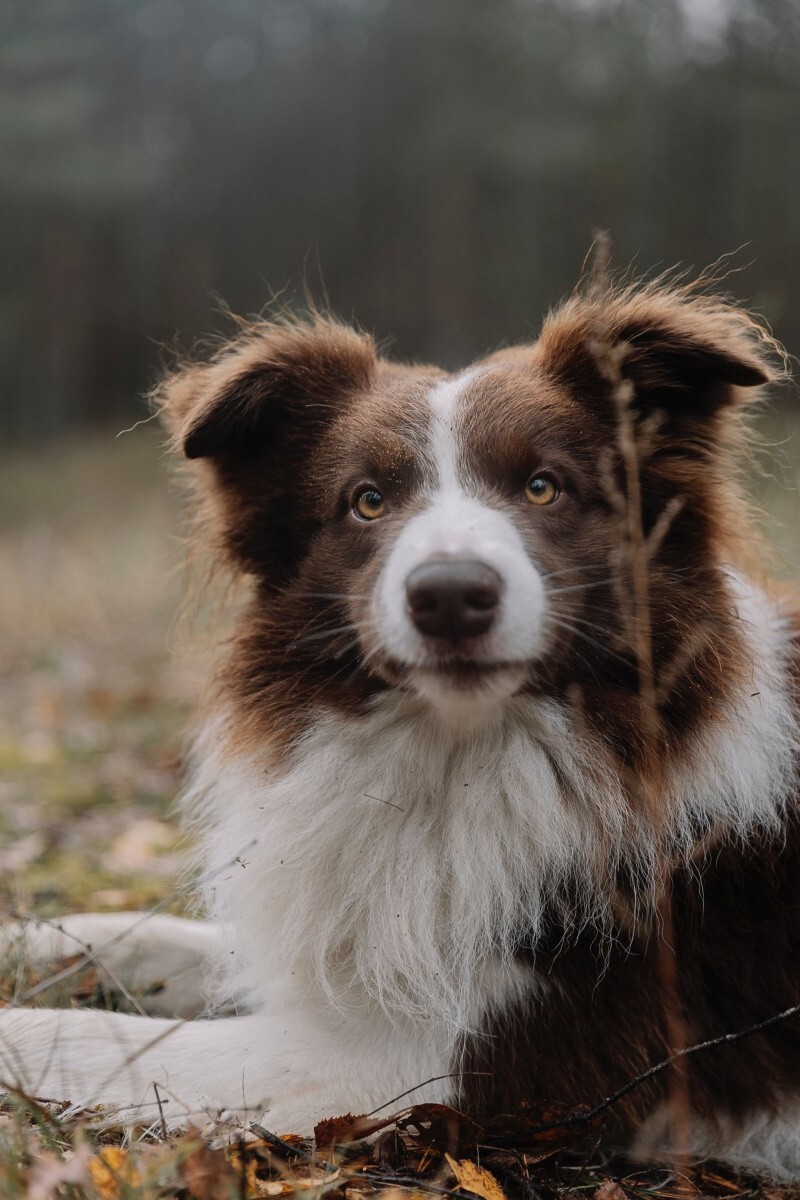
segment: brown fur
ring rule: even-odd
[[[555,921],[548,945],[540,945],[532,955],[548,995],[538,1011],[512,1009],[488,1023],[483,1036],[471,1040],[467,1050],[462,1100],[468,1112],[489,1113],[514,1111],[521,1102],[562,1101],[572,1108],[596,1103],[670,1053],[656,927],[640,930],[631,943],[628,930],[621,927],[617,946],[601,948],[591,931],[568,937]],[[800,820],[793,806],[783,836],[754,835],[750,845],[727,844],[710,852],[704,862],[676,871],[671,882],[682,1012],[688,1045],[743,1029],[800,1002]],[[787,1097],[797,1096],[800,1079],[800,1021],[794,1019],[734,1044],[712,1049],[687,1059],[691,1108],[708,1119],[728,1116],[741,1121],[754,1111],[776,1112]],[[606,1123],[624,1140],[668,1096],[669,1076],[663,1073],[628,1095],[607,1116]]]

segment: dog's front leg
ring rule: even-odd
[[[296,1006],[291,1012],[188,1022],[162,1020],[87,1010],[0,1009],[0,1083],[15,1086],[30,1096],[85,1105],[103,1104],[124,1123],[150,1124],[164,1117],[171,1127],[220,1118],[261,1122],[278,1131],[310,1133],[319,1119],[349,1112],[368,1112],[415,1088],[400,1103],[441,1099],[450,1093],[452,1080],[418,1086],[449,1070],[444,1044],[427,1030],[401,1030],[378,1013],[352,1019],[323,1007],[313,1010]]]
[[[58,976],[68,961],[67,971],[77,975],[83,963],[95,969],[111,990],[126,989],[148,1014],[193,1017],[204,1010],[213,961],[221,958],[223,941],[219,926],[211,922],[189,920],[166,914],[122,912],[73,914],[51,921],[35,919],[10,923],[0,928],[0,962],[21,961],[35,968],[39,976]]]

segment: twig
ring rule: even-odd
[[[430,1078],[416,1085],[397,1095],[365,1115],[369,1117],[373,1116],[394,1104],[399,1100],[422,1088],[427,1086],[431,1083],[453,1078],[460,1079],[470,1076],[470,1077],[483,1076],[488,1077],[492,1072],[470,1071],[468,1072],[457,1072],[445,1074]]]
[[[405,813],[405,809],[393,802],[373,795],[368,793],[363,793],[366,798],[373,799],[398,810]]]
[[[168,1142],[169,1138],[163,1107],[160,1096],[157,1082],[153,1080],[153,1087],[158,1108],[161,1131],[163,1140]]]
[[[732,1044],[800,1015],[800,1003],[744,1029],[712,1038],[678,1050],[633,1078],[592,1108],[563,1119],[543,1123],[526,1130],[531,1134],[545,1133],[555,1129],[578,1127],[591,1122],[643,1083],[671,1067],[677,1062],[697,1053],[723,1045]]]
[[[256,1122],[251,1122],[249,1126],[250,1131],[274,1148],[282,1151],[284,1155],[291,1156],[306,1161],[311,1161],[311,1156],[305,1151],[286,1142],[277,1135],[268,1130],[262,1125]]]
[[[0,1095],[12,1096],[20,1103],[31,1109],[41,1123],[47,1126],[54,1136],[59,1136],[62,1132],[61,1128],[56,1120],[47,1110],[45,1104],[58,1103],[44,1098],[31,1096],[20,1086],[0,1078]]]

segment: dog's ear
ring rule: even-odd
[[[199,463],[195,474],[204,545],[219,558],[275,582],[286,576],[303,554],[319,523],[319,487],[314,487],[314,454],[326,432],[353,395],[369,386],[377,365],[372,339],[325,318],[308,322],[258,323],[221,348],[208,362],[184,365],[167,378],[155,392],[154,401],[178,451]]]
[[[223,347],[208,363],[183,366],[159,387],[154,400],[175,442],[189,459],[205,458],[226,465],[260,456],[287,436],[312,432],[336,414],[343,395],[368,386],[375,367],[375,353],[371,339],[333,321],[320,319],[307,323],[259,323]]]
[[[569,387],[578,398],[612,415],[609,378],[617,367],[623,378],[632,382],[634,409],[643,415],[658,410],[671,435],[689,434],[728,407],[741,402],[747,394],[741,389],[751,389],[779,377],[772,364],[778,347],[753,317],[723,299],[684,287],[652,285],[631,286],[599,296],[575,295],[547,318],[534,351],[536,363],[557,381]]]

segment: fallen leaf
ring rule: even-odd
[[[482,1128],[475,1121],[447,1105],[439,1104],[419,1104],[395,1116],[394,1121],[398,1129],[406,1136],[413,1138],[418,1149],[443,1154],[447,1151],[460,1157],[475,1152],[483,1132]]]
[[[229,1200],[235,1186],[242,1178],[241,1163],[238,1157],[235,1163],[228,1160],[222,1150],[214,1150],[192,1129],[183,1140],[182,1144],[191,1148],[181,1164],[181,1174],[184,1187],[192,1200]],[[252,1160],[245,1164],[246,1191],[251,1195],[256,1189],[256,1162]]]
[[[457,1161],[448,1154],[444,1154],[456,1181],[458,1187],[486,1200],[506,1200],[505,1194],[497,1180],[491,1172],[468,1159]]]
[[[281,1141],[289,1145],[301,1149],[305,1140],[302,1136],[294,1133],[281,1133],[279,1136]]]
[[[103,1200],[119,1200],[132,1188],[138,1187],[141,1183],[141,1174],[137,1167],[132,1163],[126,1150],[118,1146],[108,1146],[88,1160],[88,1171],[93,1185]]]
[[[342,1116],[322,1120],[314,1127],[314,1137],[317,1150],[326,1150],[336,1146],[348,1144],[361,1139],[373,1131],[376,1124],[380,1127],[384,1122],[377,1123],[373,1121],[365,1114],[354,1115],[349,1113]]]
[[[625,1191],[617,1181],[608,1179],[604,1181],[597,1189],[594,1194],[594,1200],[627,1200]]]
[[[91,1152],[88,1146],[80,1146],[76,1151],[63,1157],[48,1151],[42,1152],[35,1160],[28,1174],[27,1181],[26,1200],[55,1200],[61,1193],[62,1185],[86,1186],[90,1181],[89,1164]]]
[[[534,1105],[522,1103],[516,1111],[486,1118],[484,1133],[486,1142],[498,1147],[510,1147],[524,1153],[530,1162],[540,1162],[582,1141],[590,1129],[597,1125],[598,1117],[591,1120],[575,1120],[589,1111],[587,1106],[572,1106],[557,1101]]]

